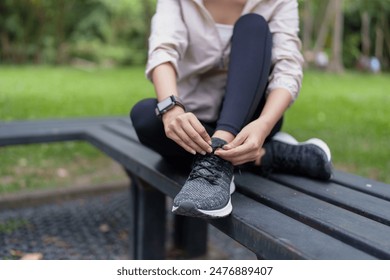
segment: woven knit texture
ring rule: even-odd
[[[272,140],[264,146],[266,153],[262,160],[262,168],[271,172],[278,172],[310,177],[315,179],[328,180],[332,174],[332,163],[328,159],[324,150],[323,150],[318,146],[310,143],[304,144],[291,144],[273,140]]]
[[[181,203],[188,201],[193,203],[198,209],[207,210],[213,210],[222,208],[229,202],[230,196],[230,186],[233,175],[233,165],[229,162],[220,158],[212,153],[211,154],[201,155],[197,155],[194,161],[192,170],[180,193],[174,198],[174,206],[180,206]],[[220,139],[214,138],[212,140],[213,150],[227,143]]]

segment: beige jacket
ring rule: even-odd
[[[146,70],[146,75],[150,80],[152,68],[169,61],[174,67],[178,76],[178,94],[182,99],[188,110],[194,113],[200,120],[212,122],[217,119],[223,97],[226,80],[226,69],[219,69],[222,54],[227,58],[230,51],[228,47],[224,54],[225,46],[222,45],[214,20],[203,4],[203,0],[158,0],[156,12],[152,20],[151,34],[149,40],[149,49]],[[269,79],[268,92],[275,88],[287,88],[295,101],[301,87],[303,58],[300,52],[301,43],[297,35],[299,30],[298,5],[296,0],[248,0],[241,14],[254,13],[262,15],[268,22],[273,37],[272,64],[273,69]]]

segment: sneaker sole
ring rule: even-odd
[[[173,206],[172,211],[175,214],[187,216],[201,218],[210,218],[210,219],[226,217],[227,216],[232,212],[232,207],[231,200],[230,198],[227,204],[227,205],[220,209],[212,210],[205,210],[197,209],[195,205],[193,203],[189,202],[184,202],[178,207]]]
[[[206,210],[198,209],[195,205],[194,203],[188,201],[180,204],[179,206],[173,206],[172,208],[172,212],[179,215],[202,218],[220,218],[228,216],[232,211],[233,208],[231,202],[231,198],[229,198],[229,200],[227,204],[223,208],[212,210]],[[235,190],[234,176],[233,178],[230,185],[230,196]]]

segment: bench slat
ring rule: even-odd
[[[253,174],[245,173],[245,176],[239,176],[235,179],[242,191],[247,195],[298,220],[322,231],[353,246],[379,258],[390,259],[390,228],[387,226],[333,205],[298,191],[279,184],[275,182],[270,182],[261,177],[257,176]]]
[[[122,118],[116,118],[80,119],[73,119],[69,120],[65,119],[41,121],[34,120],[30,121],[0,122],[0,146],[23,144],[28,144],[48,142],[79,140],[83,139],[86,128],[93,126],[97,126],[114,122],[119,122]]]
[[[125,122],[121,121],[119,122],[111,123],[103,126],[105,127],[105,128],[114,133],[120,136],[132,141],[139,142],[139,140],[134,128],[131,123],[132,122]]]
[[[0,121],[0,131],[4,128],[9,129],[18,129],[16,130],[23,129],[28,129],[32,126],[39,128],[52,128],[54,127],[59,128],[63,126],[71,126],[81,124],[94,124],[98,125],[110,122],[120,121],[124,121],[129,118],[119,116],[117,117],[103,117],[81,118],[73,118],[51,119],[47,119],[39,120],[41,119],[14,121]]]
[[[347,187],[384,199],[390,202],[390,193],[389,188],[390,188],[389,184],[387,184],[353,174],[348,173],[336,170],[334,172],[334,178],[331,180]]]
[[[278,174],[270,176],[271,179],[277,182],[307,194],[351,211],[387,225],[390,225],[390,211],[383,211],[383,209],[390,209],[390,202],[350,188],[347,188],[342,185],[332,182],[322,182],[308,179],[301,177]]]

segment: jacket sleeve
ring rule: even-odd
[[[302,66],[303,64],[303,57],[301,53],[301,42],[298,36],[299,28],[299,24],[298,5],[297,1],[288,0],[282,2],[276,10],[269,23],[270,29],[273,35],[272,60],[272,70],[269,79],[269,85],[267,91],[267,93],[276,88],[285,88],[291,93],[294,102],[297,97],[301,88],[303,76]]]
[[[163,63],[170,62],[178,73],[178,61],[183,56],[188,44],[187,36],[188,38],[187,29],[182,19],[180,0],[158,0],[156,10],[151,23],[151,31],[149,39],[148,57],[145,74],[148,79],[151,80],[151,71],[157,66]]]

